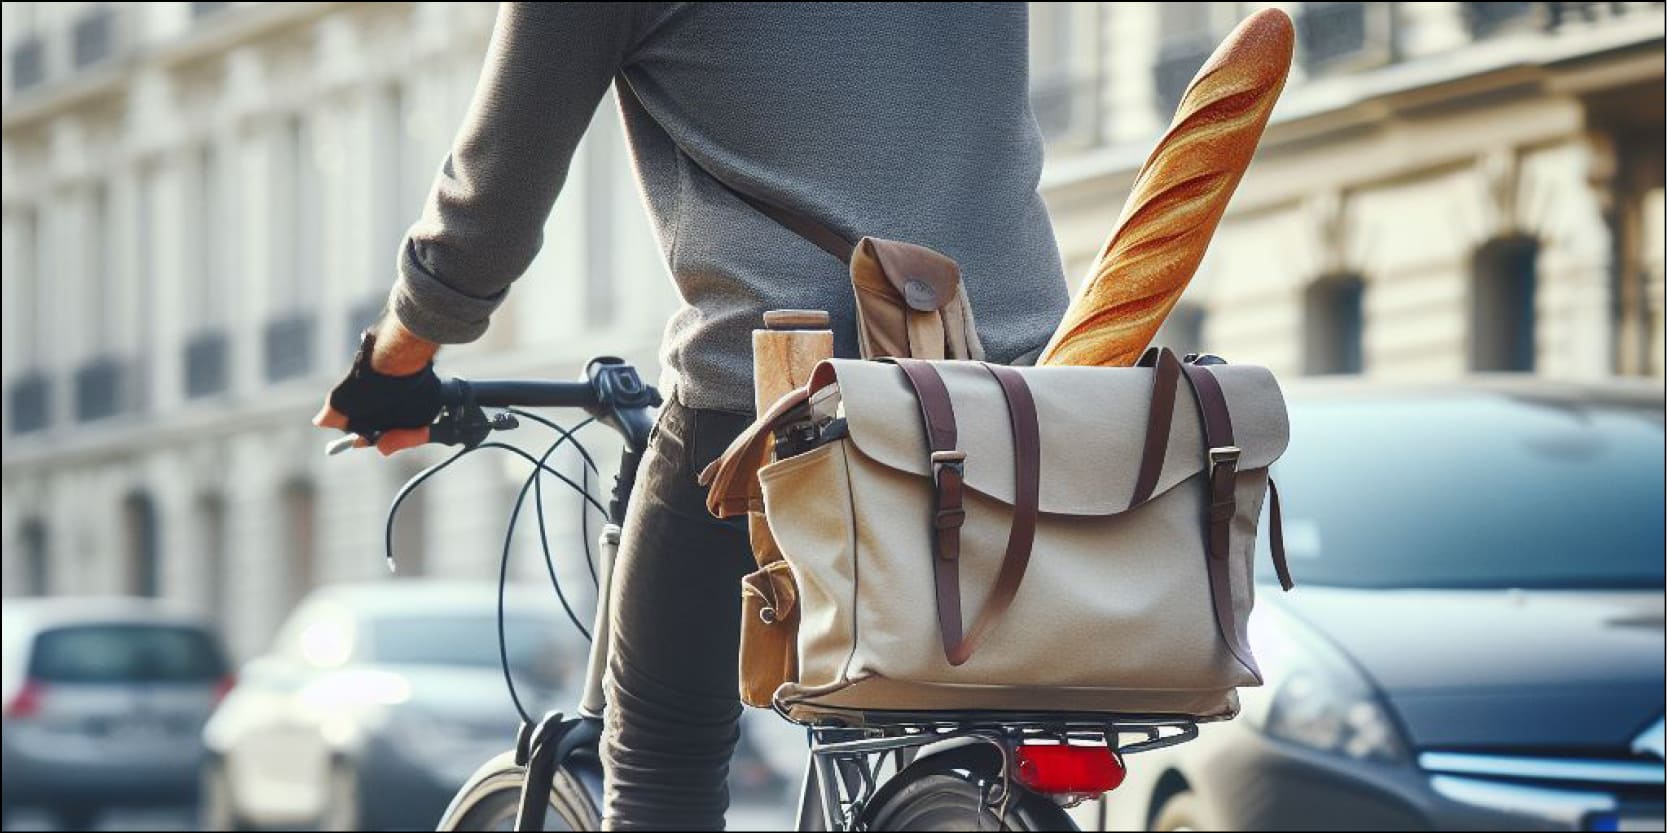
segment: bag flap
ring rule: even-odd
[[[934,312],[948,304],[956,295],[960,287],[960,270],[954,260],[929,248],[907,243],[865,236],[858,244],[851,260],[851,274],[854,285],[859,289],[893,295],[909,308],[921,312]]]
[[[1154,370],[1147,368],[1044,366],[1019,368],[1034,397],[1041,429],[1040,512],[1069,515],[1108,515],[1126,510],[1132,497],[1142,454]],[[836,359],[826,363],[836,375],[850,437],[862,454],[888,467],[926,477],[931,467],[917,399],[899,367],[888,363]],[[1007,504],[1014,500],[1014,455],[1006,403],[995,379],[974,362],[934,362],[950,394],[959,431],[959,448],[965,452],[965,486]],[[1284,400],[1273,375],[1265,368],[1247,365],[1211,365],[1227,400],[1242,471],[1266,467],[1284,453],[1290,430]],[[1183,379],[1179,384],[1167,450],[1154,497],[1204,469],[1208,461],[1201,422],[1191,389]]]

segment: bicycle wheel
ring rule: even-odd
[[[1063,809],[1047,798],[1014,785],[1012,799],[992,807],[986,799],[991,777],[976,770],[918,765],[904,769],[865,812],[867,829],[905,831],[963,831],[993,829],[1020,831],[1074,831],[1079,829]]]
[[[525,768],[514,763],[514,752],[506,752],[487,762],[471,776],[453,800],[437,826],[439,831],[480,831],[513,830],[526,773]],[[549,793],[549,810],[546,814],[544,829],[548,831],[591,831],[600,829],[602,777],[599,762],[587,756],[577,755],[560,765]]]

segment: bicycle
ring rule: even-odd
[[[543,546],[542,476],[552,474],[580,493],[586,504],[606,513],[593,572],[599,588],[583,693],[573,718],[554,711],[535,721],[520,706],[506,660],[504,678],[522,719],[515,747],[482,764],[460,789],[438,824],[438,830],[543,829],[552,822],[569,830],[594,830],[600,827],[603,775],[598,747],[606,705],[602,678],[608,661],[608,593],[624,520],[660,397],[627,362],[607,356],[588,361],[581,381],[444,381],[445,408],[431,427],[429,442],[463,446],[459,452],[418,474],[397,494],[387,522],[390,560],[393,515],[408,492],[464,455],[483,448],[504,448],[535,464],[510,520],[511,533],[529,488],[535,488]],[[808,727],[808,760],[798,802],[797,827],[802,830],[965,830],[992,824],[1012,830],[1076,830],[1065,808],[1114,788],[1123,779],[1123,756],[1193,740],[1199,730],[1191,720],[1158,716],[1063,714],[866,712]],[[561,445],[573,445],[592,471],[595,463],[574,434],[592,421],[611,427],[624,440],[610,502],[605,508],[580,484],[548,467],[547,460]],[[560,435],[542,457],[486,438],[494,431],[516,427],[523,418],[545,424]],[[544,407],[583,409],[589,417],[570,430],[523,409]],[[574,625],[584,631],[562,592],[552,565],[549,575]],[[351,436],[331,445],[331,454],[351,446]],[[509,547],[506,539],[499,586],[505,579]],[[500,655],[506,656],[500,627]]]

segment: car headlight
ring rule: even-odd
[[[1246,696],[1243,717],[1272,737],[1357,760],[1399,763],[1408,760],[1407,749],[1390,714],[1370,684],[1336,649],[1289,616],[1258,610],[1252,615],[1250,634],[1253,647],[1263,666],[1265,687]]]

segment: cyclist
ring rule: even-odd
[[[986,355],[1001,363],[1039,349],[1063,314],[1068,295],[1047,214],[1037,191],[1043,144],[1028,102],[1027,7],[1023,4],[619,4],[505,3],[501,9],[479,86],[423,212],[404,240],[387,311],[314,422],[372,438],[384,455],[422,442],[439,405],[432,360],[440,344],[473,341],[541,246],[541,232],[581,136],[610,84],[615,84],[637,175],[681,304],[664,331],[661,390],[669,392],[641,470],[616,569],[604,758],[606,827],[719,829],[727,806],[726,766],[737,737],[738,580],[753,568],[745,526],[710,518],[695,476],[749,422],[752,410],[750,332],[769,308],[828,309],[839,355],[857,356],[853,292],[842,262],[767,218],[713,178],[815,218],[850,239],[868,235],[932,245],[960,263]]]

